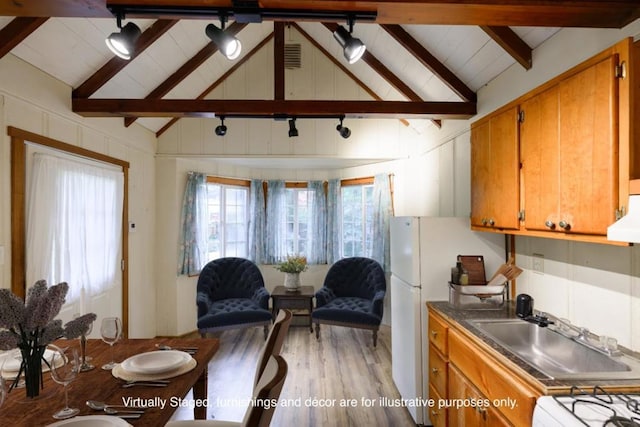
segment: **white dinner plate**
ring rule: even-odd
[[[117,416],[101,415],[91,415],[89,416],[78,416],[68,419],[59,421],[49,425],[46,427],[56,427],[60,426],[71,427],[127,427],[132,425]]]
[[[13,352],[7,352],[4,357],[0,362],[0,368],[5,372],[13,373],[17,373],[19,370],[22,362],[22,358],[19,352],[11,353]],[[53,357],[54,351],[52,350],[46,349],[43,356],[50,364]],[[45,372],[49,369],[45,362],[43,360],[42,365]],[[12,356],[15,355],[15,357]]]
[[[154,374],[167,372],[178,368],[189,361],[191,357],[188,353],[180,351],[170,350],[162,350],[138,354],[130,357],[121,363],[122,368],[127,371],[140,374]]]

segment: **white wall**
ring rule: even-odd
[[[121,119],[84,119],[71,112],[71,88],[18,59],[10,54],[0,59],[0,127],[2,131],[0,155],[0,243],[5,256],[0,259],[0,288],[11,288],[10,229],[10,138],[6,132],[6,126],[12,126],[130,162],[129,179],[129,218],[136,223],[136,232],[130,234],[129,247],[130,251],[129,290],[130,294],[129,331],[131,337],[147,337],[156,335],[156,321],[155,306],[138,303],[151,297],[155,300],[154,269],[155,184],[153,180],[155,165],[154,159],[156,140],[153,134],[136,125],[125,130]]]

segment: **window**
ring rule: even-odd
[[[310,234],[313,195],[313,191],[305,188],[286,188],[286,247],[287,255],[307,255],[311,238]]]
[[[349,185],[343,185],[341,190],[342,202],[342,251],[344,257],[363,256],[371,256],[373,245],[373,214],[374,210],[373,201],[373,183],[365,183],[367,184]]]
[[[248,257],[248,223],[249,187],[244,185],[227,184],[219,182],[209,177],[207,185],[207,202],[208,234],[207,255],[208,260],[229,256]]]

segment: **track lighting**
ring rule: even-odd
[[[343,123],[344,117],[340,117],[340,122],[336,127],[336,129],[342,138],[346,139],[350,137],[351,133],[350,129],[347,127],[343,126]]]
[[[215,130],[215,134],[218,136],[225,136],[227,132],[227,128],[224,124],[224,116],[221,116],[220,119],[221,120],[221,124],[216,127]]]
[[[358,61],[366,51],[366,47],[361,40],[352,36],[354,22],[352,18],[348,20],[349,28],[348,32],[343,26],[339,25],[333,34],[335,39],[337,40],[343,49],[343,55],[350,65]]]
[[[296,118],[293,118],[288,121],[289,125],[289,129],[288,134],[289,137],[298,137],[299,135],[298,131],[295,125]]]
[[[223,15],[220,15],[221,28],[216,27],[214,24],[208,24],[205,30],[207,36],[213,41],[224,56],[230,60],[236,59],[241,54],[241,42],[235,37],[225,32],[224,29],[227,18]]]
[[[124,17],[119,15],[116,17],[117,21],[117,25],[121,32],[115,32],[108,36],[105,41],[110,50],[116,55],[121,58],[127,60],[131,59],[132,54],[134,50],[136,41],[137,41],[141,34],[140,28],[132,22],[127,23],[123,28],[120,20]]]

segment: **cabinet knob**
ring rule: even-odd
[[[481,221],[483,226],[485,226],[489,223],[488,222],[487,218],[482,218],[482,220]]]
[[[439,371],[439,369],[437,368],[432,368],[432,372],[433,374],[437,374]]]
[[[571,227],[569,223],[563,220],[562,219],[559,223],[559,225],[562,229],[567,230],[569,230]]]
[[[495,224],[495,221],[492,217],[489,221],[489,225],[492,226],[496,225]]]
[[[548,220],[545,222],[545,226],[549,228],[550,229],[555,229],[555,223],[551,222],[553,221]]]
[[[435,417],[439,415],[439,411],[433,410],[431,411],[431,415]]]
[[[438,332],[434,330],[431,330],[431,334],[434,339],[438,334]]]
[[[487,409],[485,408],[480,407],[476,407],[477,412],[481,415],[484,420],[486,420],[487,416]]]

